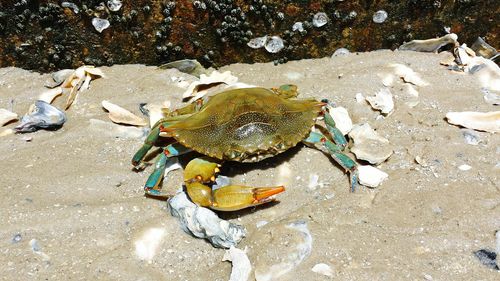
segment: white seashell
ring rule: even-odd
[[[397,49],[404,50],[422,52],[436,52],[442,47],[449,44],[457,44],[458,36],[452,32],[451,34],[447,34],[439,38],[436,38],[424,40],[413,40],[409,42],[403,44]]]
[[[249,259],[246,253],[246,248],[243,250],[231,246],[225,253],[222,260],[225,261],[232,261],[232,269],[229,281],[245,281],[249,280],[251,271],[252,271],[252,267]]]
[[[312,22],[315,27],[321,27],[327,24],[329,20],[328,16],[323,12],[317,12],[313,17],[313,18]]]
[[[151,263],[159,248],[163,239],[165,238],[166,234],[166,228],[155,227],[154,228],[150,228],[145,231],[139,238],[134,241],[135,249],[135,254],[140,260],[144,260]]]
[[[178,218],[182,229],[187,233],[199,238],[206,238],[214,247],[225,248],[229,248],[240,242],[246,234],[246,231],[244,227],[240,225],[234,224],[228,221],[222,220],[212,211],[204,207],[200,207],[188,199],[186,194],[180,189],[175,196],[168,201],[168,205],[171,213],[174,217]]]
[[[387,139],[382,137],[375,131],[371,127],[368,123],[360,125],[355,125],[349,134],[349,137],[353,140],[354,144],[351,150],[356,156],[359,159],[365,160],[373,164],[378,164],[383,162],[387,159],[392,155],[393,151],[392,147]]]
[[[358,167],[359,179],[360,184],[370,187],[376,187],[378,186],[384,181],[388,178],[388,174],[380,170],[379,169],[369,165],[359,165]]]
[[[393,102],[392,94],[389,89],[385,88],[382,88],[373,96],[366,97],[366,99],[374,109],[379,110],[380,110],[382,114],[388,115],[389,114],[393,111],[394,107],[394,100]]]
[[[271,36],[267,41],[265,45],[265,49],[270,53],[277,53],[283,49],[284,47],[284,43],[282,39],[280,37],[276,36]]]
[[[456,60],[459,65],[470,65],[472,59],[475,56],[469,55],[468,49],[466,44],[462,44],[462,45],[454,49],[455,57],[456,55]]]
[[[182,97],[183,99],[190,98],[188,102],[194,101],[210,93],[215,93],[212,88],[221,84],[230,85],[236,84],[238,80],[238,77],[232,75],[230,71],[226,71],[222,73],[214,71],[208,75],[202,74],[200,76],[200,80],[192,82],[183,94]],[[227,88],[225,86],[219,89],[219,90]],[[198,89],[202,88],[202,90]]]
[[[37,100],[34,105],[30,109],[29,113],[25,115],[21,118],[21,123],[13,129],[19,133],[23,133],[32,132],[36,131],[40,129],[47,129],[51,130],[60,128],[66,121],[66,117],[65,113],[48,103],[44,101]]]
[[[400,64],[390,64],[389,66],[393,68],[394,68],[395,74],[403,79],[406,83],[411,83],[417,86],[427,86],[428,84],[426,81],[422,80],[418,74],[416,73],[410,68],[404,65]]]
[[[6,124],[10,122],[18,119],[18,115],[17,114],[6,109],[0,108],[0,126],[4,126]]]
[[[379,24],[384,22],[387,18],[388,17],[388,13],[387,12],[383,10],[376,11],[373,15],[372,19],[374,23],[379,23]]]
[[[44,101],[48,103],[52,103],[55,98],[59,96],[63,93],[63,89],[60,87],[56,87],[52,89],[50,89],[42,93],[38,98],[38,100],[40,100]]]
[[[344,48],[338,48],[340,49],[336,49],[333,54],[332,57],[342,56],[346,56],[350,54],[350,51],[348,49]]]
[[[302,32],[304,31],[303,24],[302,22],[295,22],[292,27],[292,31],[297,31]]]
[[[114,12],[119,11],[122,6],[122,2],[119,0],[110,0],[108,1],[107,2],[107,6],[109,10]]]
[[[268,39],[268,37],[267,35],[262,37],[257,37],[250,40],[249,41],[247,44],[247,46],[252,47],[250,48],[256,49],[264,47]]]
[[[500,111],[496,111],[494,112],[485,112],[487,113],[479,112],[450,112],[446,114],[447,121],[452,124],[462,126],[468,128],[482,131],[493,132],[493,133],[500,132]]]
[[[344,107],[334,107],[328,106],[329,108],[329,112],[335,122],[336,127],[340,130],[343,135],[347,135],[352,129],[353,128],[353,124],[348,112]]]
[[[95,29],[100,33],[104,30],[108,28],[110,25],[109,21],[105,19],[95,18],[93,18],[92,21],[92,23]]]
[[[108,116],[114,123],[131,125],[138,126],[145,126],[149,124],[143,119],[139,117],[127,110],[106,100],[102,100],[102,107],[108,111]]]
[[[314,265],[311,270],[316,273],[318,273],[329,277],[333,277],[334,273],[334,272],[330,266],[324,263],[319,263],[315,265]]]

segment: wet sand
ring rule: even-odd
[[[224,67],[243,82],[268,87],[291,83],[299,85],[300,97],[327,98],[347,109],[354,123],[368,123],[392,143],[394,154],[378,167],[390,176],[381,186],[373,189],[363,188],[354,194],[349,192],[349,178],[335,163],[319,151],[301,145],[271,159],[255,164],[227,163],[222,172],[234,178],[234,182],[258,186],[285,184],[287,189],[274,204],[220,216],[246,226],[249,234],[237,247],[246,248],[252,265],[269,264],[293,251],[293,238],[283,231],[283,225],[292,222],[305,222],[312,237],[312,253],[279,280],[338,280],[496,280],[500,273],[483,266],[472,253],[482,248],[494,248],[494,231],[500,228],[500,192],[499,181],[500,137],[496,134],[477,132],[481,142],[477,145],[466,144],[461,128],[448,124],[444,118],[448,111],[493,111],[499,109],[484,102],[481,87],[472,75],[452,73],[439,63],[446,54],[378,51],[341,57],[296,61],[276,66],[272,64],[237,64]],[[101,100],[108,100],[139,114],[138,103],[158,103],[168,100],[179,106],[184,89],[178,87],[172,76],[193,80],[189,75],[142,65],[118,65],[100,68],[108,77],[92,81],[90,90],[79,94],[76,102],[67,112],[68,120],[60,130],[0,137],[1,184],[0,219],[0,280],[228,280],[232,264],[221,261],[225,251],[184,233],[166,208],[165,202],[145,197],[142,187],[152,167],[140,172],[133,171],[129,160],[142,143],[141,138],[116,128],[125,126],[113,125],[101,107]],[[356,103],[355,94],[373,95],[383,87],[381,75],[391,72],[390,63],[404,64],[417,72],[429,85],[416,88],[419,93],[418,105],[411,107],[406,104],[405,83],[398,78],[390,89],[394,96],[396,110],[384,119],[365,102]],[[44,89],[44,82],[49,76],[14,68],[1,68],[0,73],[0,106],[23,115]],[[152,228],[158,231],[158,248],[149,261],[140,260],[136,252],[136,241]],[[181,185],[182,171],[177,169],[165,178],[164,188],[173,193]],[[333,270],[333,278],[312,272],[310,268],[319,263],[327,263]],[[319,185],[309,188],[310,175],[319,175]],[[34,239],[38,240],[39,251],[35,253],[29,243]],[[65,97],[57,99],[55,105],[61,107]],[[471,166],[470,170],[459,170],[463,164]],[[15,123],[2,128],[13,128]],[[257,227],[262,220],[266,225]]]

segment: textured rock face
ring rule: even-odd
[[[105,65],[129,63],[158,64],[183,58],[196,58],[205,65],[219,66],[236,62],[255,62],[274,61],[278,63],[296,59],[330,56],[337,48],[344,47],[352,51],[365,51],[382,48],[395,48],[405,41],[445,35],[445,27],[458,34],[461,42],[472,44],[478,36],[484,37],[488,43],[497,48],[499,44],[499,8],[495,0],[468,1],[411,0],[403,1],[342,1],[334,0],[312,1],[297,1],[227,0],[219,1],[205,0],[151,1],[147,0],[129,1],[116,1],[96,0],[82,1],[78,0],[66,1],[5,0],[0,2],[0,66],[16,66],[43,71],[65,68],[74,68],[82,64]],[[264,48],[253,49],[247,46],[249,40],[267,35],[281,37],[285,46],[275,53],[270,53]],[[314,17],[320,13],[324,13],[322,25],[315,24]],[[108,20],[110,26],[102,29],[107,23],[95,19]],[[100,26],[96,29],[94,22],[101,22]]]

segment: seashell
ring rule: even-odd
[[[250,40],[249,41],[247,44],[247,46],[252,47],[250,48],[256,49],[264,47],[268,39],[268,37],[267,35],[262,37],[257,37]]]
[[[122,6],[122,2],[119,0],[108,0],[107,2],[107,6],[109,10],[114,12],[119,11]]]
[[[246,253],[247,249],[243,250],[231,246],[225,253],[222,260],[225,261],[232,261],[232,269],[229,281],[245,281],[249,280],[251,271],[252,271],[252,267],[249,259]]]
[[[381,136],[374,130],[371,127],[368,123],[360,125],[355,125],[349,134],[349,137],[353,140],[354,144],[351,150],[356,156],[359,159],[365,160],[373,164],[378,164],[383,162],[387,159],[392,155],[393,151],[392,147],[387,139]]]
[[[317,263],[319,264],[314,265],[311,270],[316,273],[318,273],[329,277],[333,277],[334,273],[334,272],[330,266],[326,264],[322,263]]]
[[[284,43],[282,39],[280,37],[276,36],[271,36],[267,41],[265,45],[265,49],[270,53],[277,53],[281,51],[284,47]]]
[[[10,122],[18,119],[18,115],[17,114],[6,109],[0,108],[0,126],[4,126],[6,124]]]
[[[185,59],[183,60],[179,60],[167,63],[159,66],[158,68],[163,69],[170,69],[174,68],[180,71],[181,72],[189,74],[195,76],[199,78],[201,74],[206,74],[206,70],[197,60]]]
[[[204,96],[210,92],[211,88],[221,84],[230,85],[237,83],[238,79],[237,77],[232,75],[230,71],[226,71],[222,73],[217,71],[213,71],[210,75],[200,74],[200,80],[192,82],[183,94],[183,99],[190,98],[188,102],[191,102],[200,98]]]
[[[101,70],[92,66],[87,66],[85,65],[78,68],[71,73],[64,81],[61,85],[62,92],[68,94],[68,96],[65,107],[66,110],[71,106],[75,99],[79,90],[83,91],[87,89],[90,83],[93,78],[101,77],[105,77]]]
[[[380,23],[378,24],[385,22],[388,16],[388,14],[387,12],[383,10],[376,11],[373,15],[372,19],[374,23]]]
[[[313,18],[312,22],[315,27],[321,27],[327,24],[329,20],[328,16],[323,12],[317,12],[313,17]]]
[[[36,101],[32,110],[26,115],[21,118],[21,124],[15,127],[14,130],[18,133],[34,132],[40,129],[46,129],[51,130],[60,128],[66,120],[66,116],[64,112],[44,101],[39,100]]]
[[[100,33],[102,33],[103,30],[107,29],[110,25],[109,21],[105,19],[95,18],[92,19],[92,24],[96,30],[97,31]]]
[[[466,44],[462,44],[462,45],[454,49],[454,52],[457,64],[462,65],[470,65],[471,59],[476,56],[475,55],[468,51],[468,46],[467,48]]]
[[[353,128],[353,124],[348,112],[344,107],[334,107],[328,106],[329,112],[335,122],[335,126],[340,130],[343,135],[347,135],[352,129]]]
[[[114,123],[130,125],[139,126],[144,126],[148,125],[147,121],[139,117],[127,110],[106,100],[102,100],[102,107],[108,111],[108,116]]]
[[[253,259],[256,261],[255,270],[255,281],[281,280],[280,277],[290,272],[299,265],[311,254],[312,248],[312,235],[305,221],[296,221],[294,222],[285,224],[281,223],[278,224],[270,223],[263,227],[262,230],[251,237],[253,242],[252,249],[252,253],[257,256]],[[269,247],[272,243],[273,247]]]
[[[231,246],[235,246],[246,236],[246,231],[244,227],[219,218],[216,214],[207,208],[201,207],[190,201],[185,193],[180,189],[174,197],[168,200],[168,206],[172,215],[173,216],[179,219],[182,229],[187,233],[196,237],[207,239],[214,247],[223,248],[230,248]]]
[[[418,74],[416,73],[410,68],[404,65],[400,64],[390,64],[389,66],[393,68],[394,68],[395,74],[401,78],[406,82],[411,83],[417,86],[427,86],[428,84],[426,81],[422,80]]]
[[[493,112],[485,112],[487,113],[479,112],[448,112],[446,115],[447,121],[452,124],[457,125],[476,130],[491,132],[495,133],[500,131],[500,111]]]
[[[294,31],[303,32],[304,30],[303,23],[301,22],[295,22],[292,27],[292,31]]]
[[[366,97],[366,99],[374,109],[379,110],[380,110],[382,114],[388,115],[389,114],[393,111],[394,107],[394,100],[393,102],[392,94],[389,89],[385,88],[382,88],[373,96]]]
[[[59,96],[63,93],[63,89],[60,87],[55,87],[57,88],[50,89],[42,93],[38,98],[38,100],[40,100],[44,101],[48,103],[52,103],[55,98]]]
[[[348,49],[344,48],[338,48],[340,49],[336,49],[333,54],[332,57],[342,56],[346,56],[350,54],[350,51]]]
[[[388,174],[382,171],[375,167],[368,165],[360,165],[358,166],[359,180],[360,184],[361,184],[368,187],[377,187],[384,181],[388,178]]]
[[[439,38],[436,38],[424,40],[413,40],[409,42],[403,44],[397,49],[402,50],[422,52],[437,52],[441,48],[446,45],[451,44],[458,44],[457,40],[458,36],[452,32],[451,34],[447,34]]]
[[[64,69],[52,73],[51,76],[51,78],[46,81],[44,85],[45,87],[52,88],[56,87],[62,84],[74,71],[73,69]]]
[[[479,36],[473,44],[472,44],[471,48],[476,54],[485,58],[489,59],[493,57],[498,54],[497,50],[484,41],[484,39],[480,37]]]

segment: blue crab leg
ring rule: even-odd
[[[335,122],[332,117],[326,109],[324,110],[323,111],[324,119],[327,129],[330,134],[330,135],[335,143],[336,144],[342,147],[342,149],[346,147],[347,145],[347,141],[345,137],[341,132],[336,126]]]
[[[355,191],[358,184],[358,178],[357,165],[355,161],[350,158],[350,157],[343,153],[343,147],[340,146],[331,141],[322,134],[318,132],[311,131],[309,135],[303,142],[311,146],[313,146],[324,152],[328,153],[333,159],[347,171],[349,171],[350,175],[351,188],[351,192]]]
[[[155,169],[148,178],[145,184],[144,189],[145,193],[152,196],[159,197],[167,197],[167,195],[162,192],[160,184],[163,180],[166,166],[172,161],[172,157],[178,156],[186,153],[192,151],[191,149],[185,147],[178,143],[174,143],[167,146],[163,149],[163,153],[160,153],[157,157],[155,164]]]
[[[221,211],[233,211],[255,206],[269,202],[273,200],[272,196],[284,191],[284,186],[268,187],[252,187],[236,185],[227,185],[214,190],[206,184],[215,182],[215,176],[219,171],[219,165],[206,157],[192,159],[185,168],[184,177],[184,181],[186,186],[186,190],[191,200],[198,205]]]
[[[159,126],[154,126],[151,131],[146,138],[143,145],[142,146],[134,155],[132,159],[132,164],[135,166],[139,165],[140,163],[147,153],[153,146],[158,140],[159,138],[160,129]]]

